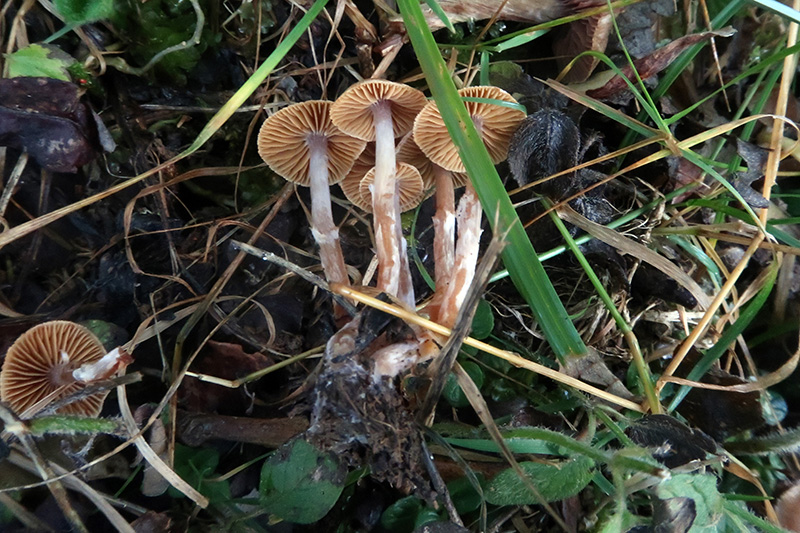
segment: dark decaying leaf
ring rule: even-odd
[[[570,168],[576,165],[580,146],[580,134],[573,120],[564,113],[549,108],[529,115],[520,125],[510,141],[508,156],[509,167],[516,182],[521,186]],[[572,179],[573,173],[544,183],[539,189],[542,193],[556,197],[564,197],[560,190],[563,186],[556,186],[554,182]]]
[[[56,172],[76,172],[78,168],[92,160],[100,149],[97,130],[98,126],[91,111],[80,100],[80,90],[75,84],[49,78],[19,77],[10,79],[0,79],[0,145],[26,150],[45,169]]]
[[[654,526],[653,531],[659,533],[685,533],[690,530],[696,519],[696,507],[693,499],[682,497],[675,497],[662,500],[655,500],[653,504],[653,522]]]
[[[677,419],[667,415],[650,415],[642,418],[633,423],[626,431],[631,440],[640,446],[654,449],[653,454],[654,458],[671,468],[685,464],[693,460],[700,460],[705,459],[708,453],[715,453],[717,446],[714,440],[700,430],[695,430],[687,426]]]
[[[690,35],[677,39],[642,58],[633,62],[639,77],[643,80],[647,79],[655,75],[671,64],[686,48],[703,41],[709,40],[713,37],[730,37],[735,31],[731,29],[723,29],[718,31],[704,32]],[[617,75],[600,88],[586,91],[587,96],[598,99],[607,99],[626,89],[627,85],[623,78]],[[628,80],[636,81],[633,72],[630,66],[625,66],[621,70]]]
[[[746,430],[758,428],[765,423],[759,392],[739,392],[698,388],[693,388],[686,396],[677,409],[692,425],[697,427],[718,441]],[[700,380],[704,383],[727,386],[747,383],[740,378],[717,368],[713,368]],[[698,350],[692,349],[676,374],[685,378],[688,372],[702,355]]]
[[[613,26],[611,16],[607,13],[596,15],[580,19],[570,23],[553,41],[553,51],[559,60],[559,67],[564,68],[568,62],[578,55],[587,51],[603,52],[606,48],[611,30]],[[583,56],[576,61],[563,79],[567,82],[581,82],[586,80],[592,73],[600,61],[595,56]]]
[[[745,201],[749,205],[754,208],[769,208],[769,202],[752,188],[752,183],[762,178],[764,174],[764,170],[768,157],[768,152],[764,149],[737,138],[737,152],[747,164],[747,171],[738,173],[732,181],[732,185]]]

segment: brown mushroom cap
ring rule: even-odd
[[[427,100],[422,92],[407,85],[380,79],[369,79],[355,84],[350,87],[335,101],[331,110],[331,120],[344,132],[355,137],[368,141],[375,141],[375,129],[371,106],[382,101],[391,101],[394,137],[399,137],[412,130],[415,116],[426,104]]]
[[[375,165],[375,143],[368,142],[365,148],[356,160],[353,166],[344,179],[338,184],[349,201],[357,207],[367,212],[371,212],[370,197],[364,198],[361,194],[360,187],[360,183],[363,178]]]
[[[309,101],[294,104],[282,109],[266,119],[260,129],[257,142],[259,155],[275,172],[290,181],[306,187],[310,183],[309,173],[310,156],[308,142],[315,135],[325,138],[327,143],[329,184],[335,184],[343,179],[365,146],[363,141],[342,132],[330,119],[331,101]]]
[[[398,145],[397,157],[397,161],[407,163],[417,168],[422,177],[426,191],[435,186],[435,175],[432,161],[427,156],[419,147],[415,141],[412,134],[407,134]],[[466,173],[450,172],[451,177],[455,188],[457,188],[465,186],[469,178]]]
[[[507,156],[509,141],[519,124],[526,116],[522,110],[491,103],[467,101],[464,103],[480,134],[492,160],[495,164],[504,160]],[[446,169],[456,172],[465,172],[465,167],[449,134],[435,102],[429,102],[416,118],[414,128],[414,139],[421,149],[433,162]],[[517,103],[513,97],[501,89],[489,86],[467,87],[458,91],[461,97],[495,100],[512,103]]]
[[[397,186],[399,197],[399,203],[400,211],[403,212],[414,208],[422,201],[426,189],[422,178],[419,171],[412,165],[405,163],[398,163],[396,172]],[[375,172],[374,166],[364,177],[360,183],[360,192],[369,207],[364,210],[371,211],[371,193],[368,187],[373,183]]]
[[[95,362],[107,354],[102,344],[87,328],[69,321],[52,321],[40,324],[30,329],[17,339],[7,352],[0,376],[0,396],[16,413],[21,413],[55,391],[62,390],[54,400],[65,397],[83,388],[85,384],[76,382],[72,376],[72,371],[85,364]],[[57,411],[62,414],[84,415],[90,417],[98,416],[108,392],[102,392],[63,406]]]

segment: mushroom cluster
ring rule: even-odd
[[[312,232],[320,248],[320,259],[328,281],[349,285],[336,226],[332,218],[328,185],[339,183],[346,197],[356,206],[373,214],[378,267],[377,287],[413,311],[416,302],[399,214],[418,205],[428,190],[436,189],[436,212],[434,219],[435,296],[428,310],[431,318],[451,327],[473,277],[478,255],[481,230],[481,205],[434,101],[429,103],[421,92],[406,85],[378,79],[371,79],[354,84],[334,102],[306,102],[292,105],[274,114],[263,123],[258,140],[259,154],[274,171],[289,180],[311,187]],[[494,163],[506,159],[511,136],[525,116],[508,93],[495,87],[469,87],[459,91]],[[456,210],[454,189],[461,186],[467,187]]]

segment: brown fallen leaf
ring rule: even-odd
[[[677,39],[642,58],[634,61],[634,65],[639,76],[643,81],[659,73],[670,64],[687,48],[700,42],[709,40],[714,37],[731,37],[736,32],[731,28],[724,28],[720,30],[705,32],[690,35]],[[598,99],[607,99],[628,88],[622,76],[616,75],[598,88],[585,90],[586,95]],[[628,80],[634,80],[633,71],[629,65],[620,69]]]
[[[453,24],[464,22],[490,19],[531,23],[540,23],[552,21],[578,12],[582,10],[606,5],[600,0],[438,0],[438,4]],[[565,26],[565,30],[554,39],[554,51],[556,55],[563,58],[562,66],[579,54],[589,50],[603,52],[607,44],[610,30],[612,26],[610,14],[603,13],[577,20]],[[597,64],[598,59],[586,57],[579,60],[566,76],[567,81],[583,81],[589,76]],[[434,31],[446,27],[440,17],[427,6],[423,4],[422,10],[430,29]],[[393,24],[390,33],[404,33],[402,26],[402,19],[398,17],[391,20]]]

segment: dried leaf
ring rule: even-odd
[[[677,39],[642,58],[634,61],[634,65],[639,76],[643,81],[655,75],[671,64],[686,48],[703,41],[709,40],[713,37],[730,37],[736,31],[730,28],[726,28],[716,31],[704,32],[690,35]],[[623,78],[617,75],[606,83],[601,88],[586,91],[586,95],[598,99],[607,99],[628,88]],[[634,79],[633,71],[630,66],[626,66],[621,69],[624,76],[630,80]]]
[[[671,468],[683,465],[693,460],[701,460],[706,458],[707,453],[715,453],[717,446],[716,442],[700,430],[694,430],[677,419],[667,415],[652,415],[646,416],[635,422],[626,430],[626,434],[638,445],[648,448],[656,448],[653,452],[654,458]]]

